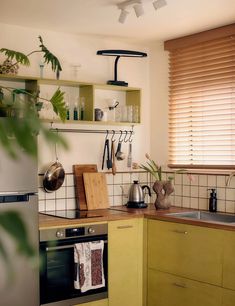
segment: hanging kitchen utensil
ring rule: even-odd
[[[102,160],[102,170],[104,169],[105,159],[106,154],[107,156],[106,164],[108,169],[112,168],[112,162],[110,152],[109,143],[108,134],[109,136],[109,132],[107,129],[106,133],[106,137],[105,140],[103,153]]]
[[[65,176],[65,172],[63,167],[61,163],[59,162],[57,154],[57,145],[55,142],[55,151],[56,161],[49,166],[49,167],[45,173],[43,179],[43,187],[46,192],[50,193],[57,190],[61,187],[64,182]]]
[[[121,148],[123,140],[121,140],[121,138],[123,131],[119,131],[121,132],[121,135],[120,135],[118,144],[116,153],[115,154],[116,157],[118,161],[126,159],[125,158],[125,153],[121,151]]]
[[[133,131],[131,131],[130,134],[130,136],[128,140],[129,142],[129,150],[127,160],[127,167],[130,168],[132,167],[132,141],[131,136],[132,138]]]
[[[129,142],[129,150],[127,160],[127,167],[130,168],[132,167],[132,144],[133,143]]]
[[[112,145],[111,153],[112,151],[112,174],[115,175],[116,173],[116,168],[115,159],[115,155],[114,150],[115,152],[115,147],[114,142],[115,142],[113,139],[112,143],[111,147]]]

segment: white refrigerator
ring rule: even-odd
[[[35,159],[30,158],[20,150],[18,154],[18,160],[12,160],[0,147],[0,214],[7,211],[17,211],[23,220],[26,227],[29,240],[36,252],[36,260],[32,262],[29,258],[20,254],[16,248],[16,243],[5,229],[0,225],[0,248],[2,244],[7,255],[7,261],[0,255],[0,306],[39,306],[39,276],[38,255],[39,241],[38,218],[37,174],[37,163]]]

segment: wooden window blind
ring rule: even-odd
[[[169,104],[169,167],[176,167],[201,168],[235,168],[235,31],[234,35],[220,36],[211,40],[206,39],[193,45],[191,38],[190,44],[182,47],[172,48],[169,54],[170,83]]]

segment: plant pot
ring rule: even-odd
[[[154,186],[153,184],[153,189],[156,194],[156,200],[154,204],[156,209],[168,209],[171,205],[170,194],[174,192],[174,187],[172,181],[168,181],[155,181]]]
[[[0,74],[6,74],[15,75],[17,74],[19,69],[19,65],[17,64],[13,65],[12,61],[7,59],[7,60],[4,61],[0,66]]]

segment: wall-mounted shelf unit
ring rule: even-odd
[[[65,92],[65,101],[70,105],[70,118],[73,119],[72,114],[74,105],[76,101],[79,101],[78,97],[84,98],[85,106],[84,116],[83,120],[67,120],[66,123],[87,124],[127,126],[135,125],[141,123],[141,88],[126,87],[102,84],[89,83],[65,80],[47,79],[42,79],[34,77],[26,76],[0,75],[0,86],[7,86],[15,88],[24,88],[32,92],[36,91],[38,88],[40,91],[40,96],[46,98],[50,98],[58,86]],[[132,116],[133,120],[120,118],[120,120],[111,120],[105,117],[106,121],[95,121],[94,110],[95,108],[99,108],[109,113],[108,100],[116,100],[120,102],[116,109],[122,117],[123,110],[121,109],[130,107],[138,111],[136,116]],[[45,108],[39,113],[42,119],[49,122],[61,122],[55,115],[52,110],[51,105],[47,105],[49,109]]]

